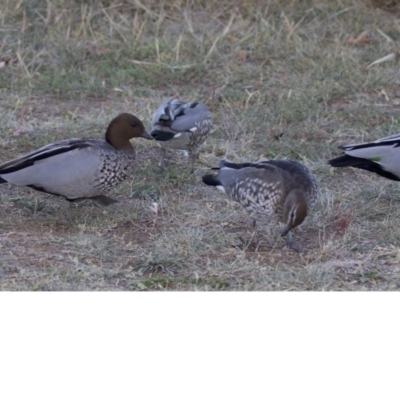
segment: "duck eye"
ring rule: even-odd
[[[136,124],[134,123],[131,124],[132,127],[136,127]]]

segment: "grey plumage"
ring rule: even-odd
[[[40,191],[65,197],[69,201],[87,198],[91,198],[104,205],[110,204],[116,201],[102,194],[103,192],[117,185],[132,172],[135,155],[134,147],[128,140],[135,137],[152,138],[146,131],[142,123],[137,117],[126,113],[120,115],[110,122],[104,139],[68,139],[50,144],[19,158],[10,161],[0,166],[0,183],[9,183],[22,186],[28,186]]]
[[[151,134],[159,143],[161,147],[161,168],[165,171],[165,153],[167,148],[186,150],[189,152],[191,164],[191,172],[194,172],[194,164],[201,147],[211,130],[212,126],[212,117],[210,111],[203,103],[197,102],[193,102],[185,103],[177,99],[172,99],[164,102],[155,112],[152,119],[152,130]]]
[[[377,174],[391,180],[400,181],[400,135],[392,135],[372,142],[357,144],[344,145],[339,147],[345,151],[344,155],[328,161],[329,164],[334,167],[352,167],[366,170]]]
[[[243,206],[252,220],[253,229],[258,221],[267,222],[276,214],[284,225],[280,235],[285,236],[289,233],[287,244],[293,249],[299,251],[298,247],[294,244],[291,238],[291,230],[302,223],[309,212],[315,205],[319,195],[319,187],[315,178],[305,166],[295,161],[289,160],[269,160],[251,163],[234,164],[223,160],[219,164],[219,171],[217,175],[204,175],[203,182],[208,185],[215,186],[225,192],[230,198]]]

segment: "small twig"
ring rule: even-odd
[[[197,65],[199,64],[189,64],[177,66],[172,66],[168,64],[160,62],[158,63],[154,62],[150,62],[137,60],[131,60],[129,61],[135,64],[141,65],[145,65],[162,66],[172,69],[183,69],[190,68]]]

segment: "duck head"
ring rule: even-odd
[[[285,224],[281,231],[281,235],[282,237],[287,235],[289,231],[302,223],[307,215],[307,202],[304,195],[301,190],[295,189],[291,190],[286,198],[283,209],[283,223]]]
[[[153,138],[146,130],[143,124],[140,119],[133,115],[128,113],[123,113],[114,118],[109,125],[106,132],[105,136],[105,140],[113,146],[114,148],[119,149],[131,148],[132,146],[129,141],[129,140],[133,138],[140,137],[152,140]]]

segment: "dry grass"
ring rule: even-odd
[[[112,193],[121,202],[105,210],[81,203],[72,210],[78,225],[70,226],[63,221],[63,199],[8,185],[0,185],[0,289],[5,290],[398,290],[400,286],[399,213],[400,185],[369,174],[349,169],[332,171],[325,162],[337,153],[337,144],[369,140],[399,132],[400,91],[397,55],[400,24],[395,12],[389,13],[361,0],[195,2],[184,0],[169,2],[126,0],[117,3],[108,1],[6,1],[0,9],[0,108],[1,114],[0,163],[63,137],[101,137],[109,120],[122,111],[134,112],[149,128],[152,113],[163,99],[173,96],[204,101],[214,113],[215,128],[200,154],[201,160],[194,178],[174,158],[167,174],[158,173],[158,149],[154,143],[138,141],[138,161],[135,175]],[[249,236],[247,216],[239,206],[232,204],[218,192],[201,184],[201,175],[222,158],[251,161],[266,158],[291,158],[304,162],[318,177],[322,190],[321,202],[295,234],[298,244],[311,250],[306,256],[284,249],[273,225],[258,248],[243,246],[238,237]],[[385,61],[369,65],[390,55]],[[157,202],[157,214],[151,208]]]

